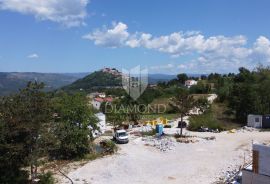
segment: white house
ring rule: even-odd
[[[99,110],[102,103],[103,102],[111,102],[114,100],[110,97],[104,98],[96,97],[98,98],[94,98],[91,102],[91,103],[93,106],[95,108]]]
[[[247,122],[247,126],[257,128],[262,128],[262,124],[263,116],[261,115],[256,115],[250,114],[249,116],[248,114]]]
[[[187,86],[189,88],[194,85],[197,85],[197,81],[193,80],[188,80],[186,81],[185,82],[185,86]]]
[[[103,99],[99,98],[94,98],[91,103],[92,104],[94,108],[99,110],[102,102],[103,102]]]

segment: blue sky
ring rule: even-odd
[[[126,68],[127,69],[140,65],[148,68],[151,73],[159,73],[174,74],[182,72],[190,73],[231,72],[236,72],[238,67],[242,66],[252,69],[259,64],[270,65],[270,26],[269,22],[270,14],[270,1],[266,0],[172,0],[168,1],[162,0],[138,0],[134,1],[120,0],[38,0],[0,0],[0,71],[5,72],[15,71],[28,72],[89,72],[106,67]]]

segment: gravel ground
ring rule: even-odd
[[[173,149],[169,151],[161,151],[154,146],[147,144],[142,138],[132,137],[129,144],[119,145],[120,150],[116,155],[110,156],[90,162],[78,169],[72,171],[67,175],[73,180],[75,184],[117,184],[121,183],[138,184],[162,184],[166,183],[173,184],[207,184],[215,182],[226,175],[228,171],[234,170],[244,163],[244,161],[250,159],[251,145],[253,140],[261,143],[269,141],[270,132],[246,131],[239,131],[235,133],[229,133],[225,132],[219,133],[213,133],[185,132],[188,134],[200,137],[208,137],[215,136],[216,140],[206,141],[202,141],[187,144],[183,143],[173,143]],[[69,183],[67,180],[63,179],[59,183]],[[171,132],[177,131],[170,128]]]

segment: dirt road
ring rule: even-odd
[[[153,147],[145,146],[144,142],[139,138],[132,137],[129,144],[124,145],[120,145],[120,150],[118,154],[90,162],[80,168],[69,173],[68,176],[72,178],[75,184],[84,184],[88,183],[95,184],[117,184],[121,183],[136,184],[162,184],[166,183],[173,184],[197,184],[206,184],[216,182],[220,176],[224,176],[224,172],[239,167],[244,161],[244,154],[246,161],[250,152],[252,141],[263,142],[268,142],[270,137],[270,132],[240,132],[232,134],[225,132],[221,133],[190,133],[199,136],[215,136],[217,140],[209,141],[201,141],[197,143],[183,144],[185,143],[177,143],[175,149],[164,153]],[[68,181],[63,179],[60,183],[68,183]]]

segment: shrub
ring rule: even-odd
[[[95,152],[91,152],[91,153],[84,155],[84,159],[89,160],[94,160],[103,156],[101,155],[103,154]]]
[[[215,130],[215,129],[222,130],[223,130],[222,126],[214,117],[211,111],[208,111],[203,114],[195,116],[191,116],[189,120],[190,120],[190,122],[188,126],[188,129],[192,131],[197,131],[202,127],[203,127]]]
[[[112,154],[116,152],[118,148],[117,147],[117,146],[113,141],[109,140],[105,140],[100,143],[100,144],[104,151],[103,153],[106,154]]]
[[[164,128],[171,128],[171,125],[165,125]]]
[[[54,184],[55,182],[54,181],[53,174],[51,172],[47,172],[47,173],[40,174],[38,177],[40,179],[38,183],[39,184]]]

